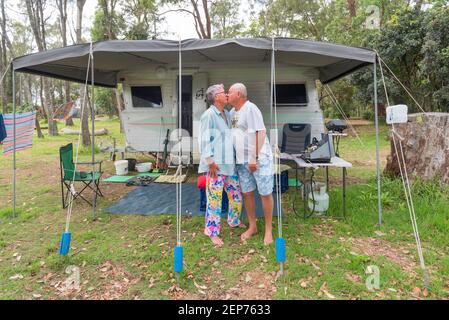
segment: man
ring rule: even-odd
[[[210,106],[202,115],[200,121],[200,128],[199,143],[201,155],[199,169],[199,173],[207,173],[206,186],[207,204],[205,218],[205,228],[204,233],[209,236],[213,243],[219,247],[223,245],[223,240],[219,237],[220,231],[220,220],[223,189],[227,193],[229,204],[227,223],[232,227],[245,227],[240,222],[240,217],[242,205],[242,195],[238,177],[235,166],[235,162],[234,149],[229,127],[230,123],[229,112],[223,108],[227,103],[227,96],[224,90],[224,86],[220,84],[210,86],[206,92],[206,98]]]
[[[243,194],[244,202],[249,222],[249,228],[240,237],[244,241],[253,235],[257,233],[254,192],[257,187],[262,203],[265,221],[264,245],[273,243],[272,231],[273,193],[273,165],[272,154],[261,112],[256,105],[248,100],[246,87],[240,83],[236,83],[230,87],[228,94],[228,103],[234,107],[230,112],[237,160],[237,169]]]

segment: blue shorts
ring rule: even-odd
[[[253,173],[249,171],[248,164],[243,164],[237,165],[237,171],[239,176],[240,184],[243,193],[253,192],[257,186],[258,193],[263,196],[270,195],[273,191],[274,186],[273,169],[273,161],[269,158],[260,158],[257,162],[257,170]]]

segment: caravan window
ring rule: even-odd
[[[161,86],[132,86],[131,89],[133,108],[162,108],[163,105],[162,100],[162,93]]]
[[[307,96],[305,84],[276,84],[276,102],[278,105],[293,106],[307,106]]]

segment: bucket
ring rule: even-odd
[[[148,163],[140,163],[135,166],[136,170],[141,173],[148,172],[152,169],[152,163],[150,162],[146,162]]]
[[[327,211],[329,207],[329,196],[326,192],[326,185],[323,183],[317,182],[313,188],[314,192],[312,197],[312,193],[309,193],[309,197],[308,204],[310,210],[313,210],[319,214],[321,214]]]
[[[119,161],[115,161],[114,163],[116,170],[116,174],[119,175],[126,175],[128,172],[128,160],[117,160]]]
[[[133,158],[126,158],[125,160],[129,161],[128,162],[128,171],[136,171],[136,168],[137,160]]]

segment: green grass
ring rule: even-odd
[[[176,223],[174,215],[147,216],[132,215],[126,216],[111,215],[101,211],[129,191],[119,184],[102,184],[105,197],[98,200],[98,220],[93,220],[91,208],[79,201],[74,207],[71,224],[72,242],[68,257],[58,255],[60,237],[64,229],[67,210],[61,209],[58,154],[59,147],[70,142],[77,143],[77,136],[46,137],[42,139],[34,138],[34,148],[17,153],[17,217],[12,219],[12,168],[11,157],[0,157],[0,299],[32,299],[38,297],[49,299],[88,298],[111,292],[110,281],[122,282],[126,276],[132,283],[114,298],[169,299],[176,297],[167,291],[176,283],[173,271],[173,249],[176,244]],[[302,202],[292,187],[283,197],[283,235],[287,244],[285,274],[272,284],[277,290],[270,295],[273,299],[328,299],[333,296],[338,299],[410,299],[415,286],[423,289],[422,276],[408,212],[400,180],[384,177],[382,181],[383,225],[378,228],[374,128],[359,128],[362,145],[353,136],[342,139],[339,153],[346,159],[354,163],[354,168],[348,169],[347,207],[347,219],[302,218]],[[219,250],[212,247],[209,240],[202,234],[204,219],[200,217],[183,218],[184,270],[181,279],[182,297],[205,298],[224,297],[230,288],[237,287],[242,291],[253,292],[256,299],[258,280],[246,284],[245,277],[249,272],[272,277],[279,270],[274,246],[265,247],[262,243],[262,232],[244,244],[239,241],[240,230],[231,230],[225,226],[221,232],[226,245]],[[426,263],[430,271],[431,283],[428,298],[445,299],[449,298],[449,260],[447,252],[449,245],[449,188],[438,183],[417,180],[413,185],[413,196]],[[56,287],[67,278],[66,268],[72,264],[80,268],[81,290],[64,296]],[[368,239],[377,241],[411,265],[411,272],[390,257],[362,251],[357,243],[368,243]],[[331,169],[330,215],[341,214],[340,170]],[[117,119],[103,119],[95,124],[97,128],[107,127],[110,135],[96,138],[97,143],[112,144],[112,137],[116,137],[118,146],[124,144]],[[366,290],[365,281],[368,276],[365,271],[369,265],[379,266],[381,287],[373,292]],[[382,159],[388,154],[387,127],[382,125],[380,142]],[[104,171],[114,175],[114,167],[107,154],[97,153],[96,158],[104,160]],[[119,271],[105,275],[101,268],[109,260]],[[79,161],[90,160],[90,148],[82,148]],[[200,293],[195,284],[207,285],[206,296]],[[138,153],[138,160],[147,161],[149,157]],[[23,279],[10,280],[19,273]],[[318,171],[316,179],[323,179],[323,174]],[[260,231],[264,231],[262,221],[258,221]],[[294,213],[292,205],[293,201],[299,213]],[[349,276],[357,277],[357,281],[348,280]],[[273,225],[277,229],[277,218]]]

